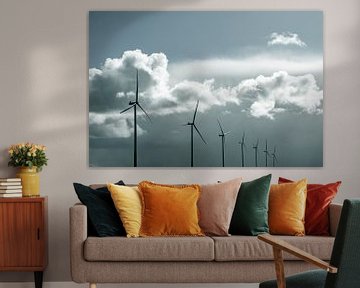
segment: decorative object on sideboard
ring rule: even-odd
[[[0,198],[5,198],[22,197],[22,190],[21,179],[19,178],[0,178]]]
[[[40,196],[40,183],[38,171],[39,173],[42,169],[42,167],[47,165],[48,160],[45,154],[46,146],[27,142],[28,143],[22,143],[9,146],[8,152],[10,156],[10,161],[8,162],[8,166],[19,167],[19,170],[17,174],[17,178],[21,178],[22,188],[22,196],[25,197]]]

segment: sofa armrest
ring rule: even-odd
[[[83,246],[84,242],[87,238],[87,206],[80,204],[76,204],[69,209],[70,225],[70,259],[71,275],[74,282],[83,283],[86,278],[86,267],[84,258],[83,253]]]
[[[336,234],[340,218],[342,208],[342,204],[339,204],[331,203],[329,208],[329,212],[330,230],[330,235],[334,237],[336,236]]]

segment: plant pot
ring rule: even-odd
[[[40,196],[40,188],[39,181],[40,183],[39,176],[39,175],[37,171],[37,167],[31,167],[33,168],[27,167],[20,167],[18,172],[16,176],[21,179],[22,185],[22,196],[25,197],[35,197]]]

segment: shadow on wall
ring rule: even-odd
[[[1,25],[0,30],[2,37],[2,56],[0,56],[2,66],[7,72],[2,80],[2,91],[10,95],[0,106],[1,133],[2,143],[0,150],[0,177],[13,177],[17,170],[7,167],[7,147],[18,142],[30,141],[48,146],[49,165],[41,173],[41,194],[49,196],[49,264],[44,276],[46,281],[70,281],[69,261],[68,208],[76,201],[71,185],[74,180],[81,181],[81,174],[90,175],[88,169],[88,64],[88,10],[104,10],[96,0],[92,6],[86,1],[80,1],[75,4],[69,1],[63,1],[55,3],[37,0],[19,5],[18,1],[8,1],[6,9],[0,10],[0,17],[4,22],[12,25]],[[169,2],[157,1],[150,3],[145,8],[143,3],[135,4],[128,0],[128,5],[123,3],[111,8],[104,6],[108,10],[143,10],[156,10],[183,9],[184,1],[173,1]],[[32,273],[1,272],[0,282],[13,282],[33,281]],[[204,1],[188,0],[184,2],[189,7],[195,3]],[[128,26],[138,19],[129,19]]]

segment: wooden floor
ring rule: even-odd
[[[219,284],[214,284],[98,284],[96,288],[258,288],[258,284]],[[87,284],[78,284],[71,282],[44,282],[43,288],[87,288],[90,286]],[[4,282],[0,284],[0,288],[34,288],[34,284],[29,282],[23,283],[12,283]]]

